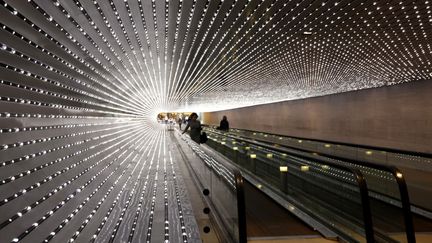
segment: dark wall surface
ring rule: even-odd
[[[218,124],[223,115],[227,115],[231,127],[286,135],[307,138],[391,148],[413,151],[432,153],[432,80],[414,82],[392,86],[350,92],[306,99],[269,104],[223,111],[204,113],[202,119],[205,124]]]

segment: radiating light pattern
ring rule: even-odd
[[[109,242],[113,241],[136,242],[141,239],[151,242],[193,242],[189,216],[183,209],[186,203],[175,157],[176,150],[170,144],[169,136],[154,123],[157,113],[165,111],[212,111],[337,93],[431,79],[432,2],[428,1],[372,1],[336,0],[322,1],[288,0],[0,0],[0,212],[0,233],[4,242]],[[199,153],[206,162],[214,163]]]
[[[78,99],[76,102],[88,104],[87,108],[73,107],[77,109],[115,115],[123,114],[143,116],[167,110],[209,111],[310,97],[427,79],[432,78],[430,36],[432,23],[431,2],[397,1],[328,1],[324,2],[268,0],[224,0],[158,1],[154,0],[100,1],[31,0],[25,1],[2,0],[1,20],[2,36],[2,68],[17,72],[18,77],[25,76],[48,82],[72,91],[79,96],[75,97],[62,93],[58,95],[64,99]],[[45,106],[65,106],[44,103]]]

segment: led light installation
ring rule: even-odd
[[[165,133],[151,122],[160,111],[210,111],[282,101],[390,85],[432,78],[431,60],[432,10],[431,1],[372,1],[336,0],[324,1],[282,0],[0,0],[0,211],[0,233],[4,242],[118,242],[194,242],[192,228],[184,210],[181,178]],[[215,163],[201,154],[206,163]],[[230,178],[222,169],[220,175]]]
[[[1,28],[8,33],[2,44],[2,50],[21,59],[40,65],[55,75],[41,75],[13,65],[7,66],[29,76],[34,75],[73,89],[82,94],[81,102],[90,102],[96,106],[104,106],[98,112],[116,111],[139,115],[154,114],[160,110],[183,110],[206,111],[253,105],[278,101],[295,99],[401,83],[431,78],[431,47],[428,41],[432,16],[429,1],[414,3],[410,1],[389,2],[369,1],[333,1],[321,2],[295,1],[251,1],[247,0],[215,1],[202,0],[178,1],[48,1],[33,0],[25,2],[2,1],[4,17]],[[44,43],[29,34],[37,34],[46,39]],[[21,38],[17,44],[11,40]],[[41,59],[41,54],[50,56]]]

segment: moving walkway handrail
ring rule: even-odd
[[[236,184],[237,200],[238,220],[239,234],[239,242],[242,243],[247,243],[247,236],[246,215],[246,205],[244,191],[244,181],[240,171],[236,169],[234,172],[235,180]]]
[[[232,128],[229,130],[236,130],[245,131],[253,133],[261,133],[270,135],[274,136],[290,138],[300,140],[306,141],[310,141],[322,143],[338,145],[342,145],[351,147],[355,147],[364,149],[380,151],[403,154],[411,156],[417,156],[432,159],[432,154],[430,153],[411,151],[399,149],[385,147],[373,146],[368,145],[351,143],[326,140],[310,138],[300,137],[287,135],[277,134],[267,132],[250,130],[248,129]],[[208,127],[212,128],[216,126],[206,124],[202,124],[203,127]]]
[[[240,171],[235,167],[229,164],[222,163],[224,167],[229,167],[234,176],[235,188],[236,192],[237,204],[238,227],[239,239],[239,243],[247,243],[247,237],[246,214],[246,208],[244,191],[244,182],[243,177]],[[204,161],[203,161],[205,165],[209,167]],[[199,155],[198,157],[202,160],[203,160]],[[214,171],[213,167],[210,168]],[[215,174],[219,174],[216,171]],[[221,161],[217,162],[221,163]],[[186,139],[188,138],[183,138]]]
[[[407,242],[410,243],[416,243],[413,221],[411,211],[411,206],[407,187],[406,182],[401,171],[397,167],[393,166],[384,165],[363,161],[358,161],[353,159],[349,159],[336,156],[321,152],[318,154],[328,158],[333,159],[339,160],[350,163],[354,164],[368,167],[379,170],[388,172],[392,174],[396,181],[398,185],[404,220]],[[247,142],[253,144],[284,153],[288,153],[278,146],[277,148],[264,143],[269,143],[268,142],[254,138],[254,140],[258,140],[259,143],[252,141],[241,136],[237,137],[230,135],[224,134],[224,135],[234,139],[242,140]],[[309,150],[290,146],[288,145],[281,145],[284,147],[292,149],[303,152],[309,153],[314,152]]]
[[[364,166],[391,173],[397,182],[398,186],[403,213],[406,234],[407,242],[410,243],[416,243],[413,221],[411,211],[411,206],[407,186],[402,173],[397,167],[393,166],[389,166],[371,163],[371,162],[358,161],[356,160],[343,158],[336,156],[320,152],[319,154],[331,159],[335,159],[354,164]],[[284,153],[288,152],[279,147],[270,146],[262,143],[268,143],[268,142],[254,138],[255,141],[252,141],[241,136],[235,136],[224,134],[222,135],[229,137],[233,139],[242,140],[248,143],[263,147]],[[287,145],[281,145],[284,147],[307,153],[311,153],[312,151],[291,146]],[[260,142],[256,142],[257,139]]]
[[[370,205],[368,194],[368,190],[367,186],[366,181],[361,171],[358,169],[353,168],[326,161],[323,161],[315,159],[300,155],[295,155],[295,156],[314,161],[318,163],[325,164],[331,166],[340,170],[346,171],[351,173],[354,175],[359,188],[360,193],[363,217],[364,228],[367,242],[374,242],[374,234],[373,227],[371,210]],[[284,153],[285,151],[265,145],[266,146],[257,145],[263,147]],[[251,144],[257,144],[254,142],[247,142]],[[245,141],[247,139],[239,139]],[[231,136],[225,135],[233,138],[235,138]]]

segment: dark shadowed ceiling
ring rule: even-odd
[[[286,0],[223,0],[78,0],[0,0],[1,44],[0,69],[2,86],[11,85],[56,98],[54,102],[28,99],[12,100],[16,102],[35,102],[40,105],[110,114],[126,113],[140,115],[166,110],[209,111],[324,95],[432,78],[431,60],[432,14],[430,1],[365,1],[343,0],[338,1]]]

